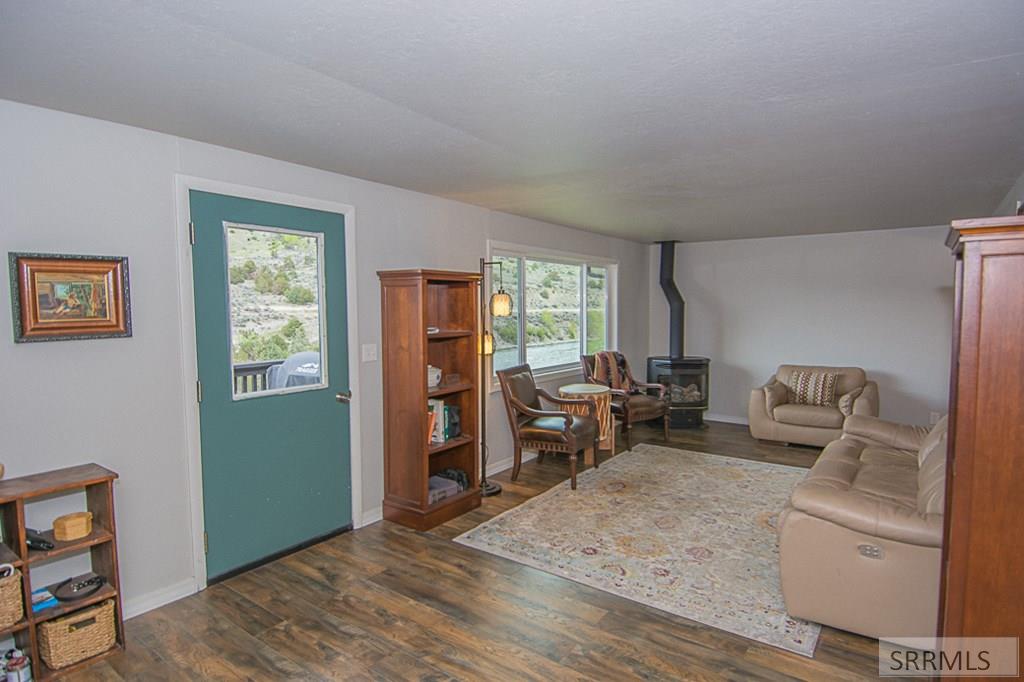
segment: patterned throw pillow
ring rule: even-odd
[[[835,393],[838,377],[838,373],[824,372],[795,371],[791,375],[788,382],[791,403],[796,404],[832,407],[836,406]]]

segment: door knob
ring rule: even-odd
[[[336,394],[336,400],[341,403],[348,404],[350,403],[352,396],[351,391],[344,391]]]

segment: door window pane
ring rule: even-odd
[[[230,309],[230,327],[233,374],[233,395],[235,399],[324,387],[326,383],[326,357],[321,358],[321,352],[325,347],[323,284],[323,234],[292,231],[225,223]]]
[[[519,307],[520,303],[519,290],[519,259],[508,257],[498,257],[493,259],[503,264],[500,269],[496,266],[492,266],[491,285],[491,293],[496,292],[501,288],[511,295],[514,301],[512,315],[508,317],[491,317],[495,348],[492,365],[494,371],[505,369],[519,364]]]
[[[607,341],[606,337],[607,327],[606,315],[607,307],[607,267],[587,266],[587,326],[586,353],[590,354],[607,349]]]
[[[534,370],[563,365],[578,363],[580,354],[581,266],[525,259],[526,359]]]

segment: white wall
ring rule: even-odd
[[[0,335],[0,371],[6,389],[0,393],[0,428],[6,439],[3,457],[9,477],[94,460],[120,472],[117,497],[123,585],[129,614],[183,594],[192,584],[191,534],[186,486],[185,389],[195,378],[183,376],[176,255],[175,173],[184,174],[354,205],[356,209],[359,343],[381,343],[377,269],[420,267],[475,270],[491,239],[606,257],[621,263],[620,299],[625,302],[647,301],[647,246],[485,210],[481,208],[153,132],[0,100],[0,247],[4,250],[126,255],[130,258],[133,334],[130,339],[14,344],[10,333]],[[362,452],[352,454],[362,459],[364,517],[378,513],[382,492],[382,458],[380,362],[360,364]],[[619,317],[619,344],[634,363],[642,362],[647,346],[647,305],[623,304]],[[492,394],[489,423],[493,460],[508,457],[510,440],[497,396]],[[5,314],[10,314],[8,290],[4,287]]]
[[[953,258],[944,244],[947,227],[927,227],[894,230],[682,244],[676,244],[675,282],[686,301],[686,353],[711,357],[711,415],[746,422],[749,389],[763,384],[781,363],[862,366],[880,385],[881,417],[927,425],[930,411],[946,412],[953,302]],[[658,249],[650,246],[651,325],[650,354],[666,354],[668,307],[657,281]]]

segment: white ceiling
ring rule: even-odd
[[[0,97],[136,125],[567,225],[644,241],[668,238],[699,240],[940,224],[952,218],[989,215],[1024,169],[1024,3],[1020,0],[424,0],[95,0],[0,0]]]

